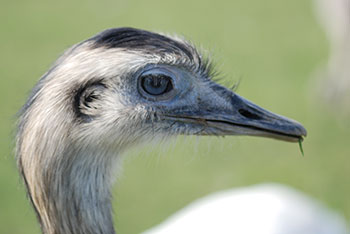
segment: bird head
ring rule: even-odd
[[[184,40],[132,28],[120,28],[107,30],[69,49],[41,79],[24,109],[24,114],[32,118],[41,118],[35,124],[40,125],[43,132],[52,131],[49,135],[55,135],[58,130],[64,128],[69,130],[64,137],[87,147],[94,145],[106,146],[119,148],[158,137],[162,138],[175,135],[247,135],[260,136],[295,142],[306,136],[306,131],[301,124],[263,109],[224,87],[214,82],[212,78],[212,65],[189,43]]]

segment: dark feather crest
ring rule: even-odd
[[[133,50],[141,50],[160,53],[159,52],[182,54],[183,53],[187,55],[190,60],[193,60],[193,54],[192,52],[193,48],[190,48],[189,45],[179,42],[168,37],[155,33],[143,30],[131,28],[111,28],[113,29],[108,29],[98,34],[89,40],[94,40],[94,46],[97,47],[103,46],[109,48],[123,48]]]

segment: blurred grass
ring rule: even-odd
[[[350,127],[337,124],[333,115],[310,100],[310,78],[315,68],[325,63],[328,52],[325,37],[313,18],[311,2],[303,0],[287,1],[272,0],[198,1],[113,1],[109,0],[99,1],[11,1],[1,0],[0,19],[1,24],[0,51],[0,102],[1,106],[0,119],[0,233],[38,233],[39,229],[33,213],[24,194],[24,189],[18,177],[13,156],[13,136],[16,112],[24,102],[30,89],[60,53],[68,47],[106,28],[128,26],[166,32],[183,34],[197,44],[214,52],[214,57],[228,85],[241,79],[239,93],[263,107],[298,120],[305,125],[309,133],[304,143],[305,157],[301,156],[297,144],[290,144],[266,139],[242,137],[217,138],[213,137],[193,138],[180,138],[165,149],[157,147],[146,154],[131,152],[125,166],[124,174],[116,186],[114,204],[116,211],[115,222],[119,233],[137,233],[154,225],[196,198],[218,190],[264,182],[278,182],[291,185],[315,197],[350,218],[350,150],[349,145]]]

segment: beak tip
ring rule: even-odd
[[[297,133],[301,138],[305,138],[307,135],[307,131],[303,125],[298,122],[296,122],[296,126],[298,133]]]

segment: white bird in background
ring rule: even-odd
[[[228,234],[337,234],[349,234],[347,224],[343,216],[335,212],[330,210],[320,203],[296,190],[284,185],[276,184],[261,184],[253,186],[222,191],[199,199],[170,217],[166,221],[155,227],[143,233],[146,234],[175,234],[180,233],[187,234],[194,233],[209,234],[213,233]]]
[[[337,117],[345,117],[346,120],[350,114],[350,0],[314,0],[315,6],[315,11],[319,22],[325,32],[330,44],[330,53],[328,63],[325,68],[320,72],[322,80],[320,93],[324,98],[329,107],[335,112]]]
[[[111,189],[115,175],[119,171],[121,154],[137,144],[147,142],[153,139],[165,138],[180,135],[248,135],[268,137],[294,142],[301,141],[307,132],[301,124],[265,110],[212,81],[212,67],[191,44],[183,40],[132,28],[118,28],[105,31],[68,49],[39,81],[20,113],[16,143],[16,153],[19,169],[26,186],[29,197],[36,212],[43,234],[114,234],[111,200]],[[226,217],[234,225],[241,226],[245,222]],[[259,220],[250,220],[246,226],[259,225]],[[252,214],[264,219],[264,209],[260,213]]]

